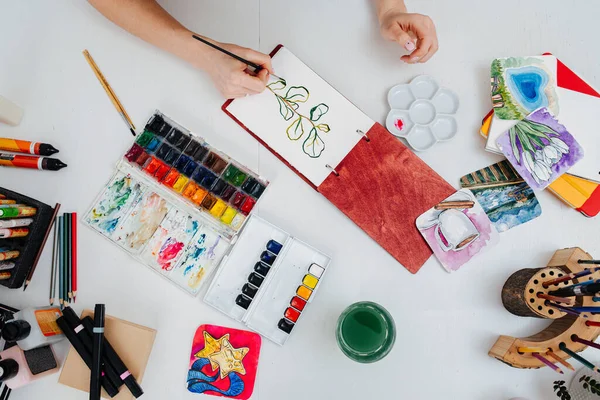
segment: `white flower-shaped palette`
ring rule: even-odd
[[[388,96],[388,102],[391,108],[386,120],[386,127],[394,136],[405,138],[409,145],[416,151],[423,151],[429,149],[439,141],[446,141],[452,139],[457,134],[457,122],[453,115],[457,112],[459,105],[458,96],[451,90],[439,86],[437,82],[430,76],[423,75],[415,78],[408,84],[397,85],[390,89]]]

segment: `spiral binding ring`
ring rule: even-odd
[[[324,165],[334,173],[334,175],[339,177],[339,173],[332,167],[328,164]]]
[[[370,142],[370,139],[362,130],[358,129],[357,128],[356,133],[360,134],[364,137],[367,142]]]

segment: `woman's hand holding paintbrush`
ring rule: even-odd
[[[202,54],[198,66],[208,73],[220,92],[227,98],[237,98],[260,93],[265,89],[269,79],[269,75],[273,73],[271,59],[268,55],[246,48],[232,44],[220,43],[204,37],[193,35],[194,39],[198,40],[198,52]],[[243,59],[244,61],[237,60],[234,56]],[[223,50],[227,51],[230,55],[226,54]]]

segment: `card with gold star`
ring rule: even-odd
[[[190,392],[244,400],[249,398],[253,392],[261,346],[261,336],[253,332],[213,325],[201,325],[196,331],[192,344],[187,381],[187,387]]]

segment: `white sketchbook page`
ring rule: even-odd
[[[284,96],[291,86],[304,86],[309,92],[308,101],[299,104],[297,112],[308,117],[312,108],[322,103],[329,107],[328,111],[316,121],[315,125],[325,124],[329,125],[329,132],[317,131],[326,146],[318,158],[312,158],[303,151],[303,143],[309,135],[308,128],[312,129],[312,125],[306,118],[302,122],[307,127],[303,136],[297,140],[290,140],[286,131],[291,124],[299,118],[297,114],[286,121],[280,112],[280,104],[272,91],[266,90],[261,94],[234,100],[227,108],[237,119],[316,186],[320,185],[332,171],[326,167],[327,164],[335,168],[357,143],[363,137],[355,131],[360,130],[366,133],[372,126],[374,122],[333,88],[287,49],[283,47],[274,56],[272,62],[275,73],[287,81],[286,89],[275,92]],[[271,79],[271,83],[276,81]]]
[[[560,104],[561,113],[558,119],[580,144],[584,151],[584,157],[568,170],[568,173],[582,178],[600,182],[600,98],[563,88],[559,88]]]

